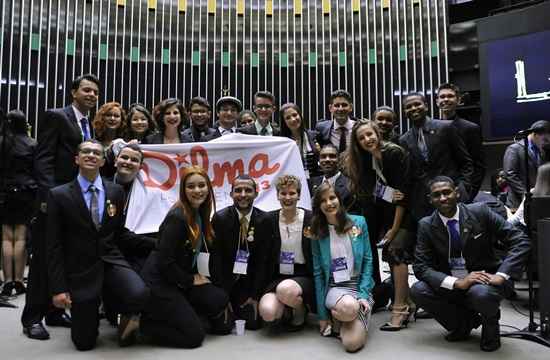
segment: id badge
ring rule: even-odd
[[[332,272],[335,283],[338,283],[350,280],[350,276],[347,265],[346,258],[344,257],[338,257],[340,258],[336,258],[332,259],[332,265],[331,263]]]
[[[294,252],[281,251],[280,256],[280,273],[286,275],[293,275],[294,273],[294,260],[295,256]]]
[[[209,266],[209,260],[210,254],[206,252],[201,252],[198,254],[197,263],[198,273],[206,277],[210,277]]]
[[[392,203],[393,201],[393,195],[395,190],[392,187],[384,185],[378,181],[377,180],[375,191],[376,197],[377,197],[387,202]]]
[[[236,255],[236,256],[233,269],[233,273],[235,274],[239,274],[246,275],[247,273],[247,269],[249,253],[247,251],[243,250],[239,250]]]
[[[457,278],[462,278],[466,277],[468,273],[466,269],[464,257],[457,257],[455,258],[450,258],[449,260],[449,264],[451,271],[452,276],[456,277]]]

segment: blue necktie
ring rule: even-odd
[[[450,237],[451,258],[457,257],[461,257],[462,247],[461,238],[460,240],[460,235],[457,229],[458,221],[453,219],[452,219],[447,222],[447,226],[450,236]]]
[[[84,141],[89,140],[90,138],[90,134],[88,126],[88,121],[86,117],[80,119],[81,126],[82,128]]]

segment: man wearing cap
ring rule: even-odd
[[[230,96],[223,96],[216,103],[216,113],[218,118],[217,127],[214,132],[203,137],[204,141],[209,141],[225,135],[238,132],[236,126],[239,112],[242,110],[242,105],[241,101],[234,97]]]
[[[254,96],[254,106],[253,108],[257,118],[253,124],[240,128],[239,132],[250,135],[271,136],[280,136],[280,129],[273,124],[272,121],[273,115],[276,110],[275,99],[274,95],[268,91],[258,91]]]
[[[512,209],[517,209],[526,191],[525,176],[526,172],[525,165],[525,151],[523,141],[518,141],[508,146],[505,152],[503,160],[503,168],[506,179],[511,189],[508,195],[506,206]],[[545,120],[539,120],[532,124],[530,128],[533,132],[528,135],[528,167],[530,182],[534,184],[537,174],[537,170],[540,165],[550,160],[550,122]]]

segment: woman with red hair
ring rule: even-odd
[[[221,335],[228,334],[233,327],[226,310],[229,300],[228,295],[220,288],[211,283],[209,261],[214,233],[210,217],[215,208],[214,196],[210,179],[202,167],[190,166],[181,172],[179,191],[179,199],[168,213],[159,229],[159,242],[156,249],[150,255],[142,271],[142,275],[151,290],[151,299],[141,319],[141,329],[144,334],[151,337],[155,342],[165,345],[186,348],[200,347],[206,333],[198,314],[204,315],[211,323],[210,332]]]
[[[116,102],[108,102],[101,106],[94,118],[92,125],[94,130],[95,138],[102,143],[105,148],[109,147],[114,139],[123,138],[126,128],[126,114],[120,103]]]

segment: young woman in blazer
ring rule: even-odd
[[[410,317],[415,311],[414,305],[409,299],[408,272],[408,264],[412,264],[414,249],[415,239],[411,231],[412,226],[409,214],[407,210],[408,192],[408,178],[409,161],[406,151],[398,145],[388,141],[384,141],[379,126],[373,121],[361,119],[357,121],[352,129],[350,146],[345,161],[346,172],[350,178],[352,191],[361,194],[364,199],[364,211],[369,227],[371,237],[371,246],[376,243],[382,234],[384,243],[382,254],[383,260],[388,262],[391,268],[394,286],[394,301],[392,307],[392,316],[390,321],[380,328],[384,331],[397,331],[406,327]],[[372,266],[378,266],[377,260]]]
[[[313,264],[313,271],[318,315],[321,334],[325,336],[335,333],[335,329],[340,325],[340,337],[347,352],[355,352],[361,349],[366,343],[368,324],[372,307],[374,302],[371,293],[374,283],[372,277],[372,256],[369,243],[367,226],[363,216],[348,215],[342,205],[339,196],[329,183],[323,183],[317,190],[313,199],[313,215],[311,228]]]
[[[150,255],[142,271],[142,275],[151,290],[151,300],[141,320],[142,331],[153,338],[156,342],[170,346],[189,348],[200,346],[205,336],[205,331],[198,314],[206,315],[211,325],[211,332],[217,334],[228,334],[233,327],[225,310],[230,300],[224,290],[210,283],[209,257],[214,234],[210,220],[210,216],[215,206],[211,182],[203,169],[192,165],[182,171],[179,192],[179,199],[168,213],[159,229],[159,245]]]
[[[281,209],[269,213],[273,227],[273,244],[270,262],[271,268],[270,276],[271,280],[259,304],[259,312],[264,321],[271,323],[282,321],[282,325],[289,331],[300,330],[305,324],[307,313],[314,305],[314,291],[312,273],[311,244],[310,239],[304,236],[304,229],[310,226],[311,212],[297,207],[301,192],[301,181],[294,175],[283,175],[276,180],[277,197],[281,205]]]

